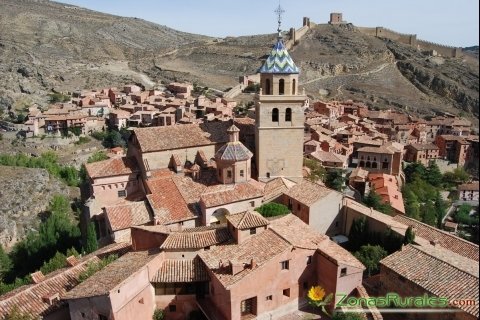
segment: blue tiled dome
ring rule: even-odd
[[[278,39],[277,43],[274,46],[271,51],[269,56],[262,67],[259,70],[260,73],[267,73],[290,74],[299,74],[299,68],[295,65],[284,44],[282,39]]]

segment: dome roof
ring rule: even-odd
[[[289,54],[284,44],[282,39],[279,38],[276,43],[273,47],[267,59],[263,65],[259,70],[260,73],[265,73],[288,74],[299,74],[299,68],[295,64],[293,60]]]
[[[234,161],[242,161],[249,160],[253,155],[240,141],[236,141],[234,142],[230,142],[226,144],[219,149],[215,155],[215,160]]]

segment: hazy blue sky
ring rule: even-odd
[[[304,16],[310,17],[312,22],[323,23],[328,21],[330,12],[342,12],[345,20],[359,26],[383,26],[404,33],[415,33],[419,39],[455,46],[468,46],[478,44],[479,34],[479,0],[399,0],[395,1],[387,0],[281,0],[281,4],[285,11],[283,29],[288,30],[291,26],[299,27]],[[103,0],[64,0],[60,2],[73,4],[91,9],[116,15],[140,18],[183,31],[219,37],[268,33],[273,33],[276,29],[276,20],[274,12],[279,0],[244,0],[238,1],[216,0]]]

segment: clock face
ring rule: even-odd
[[[272,159],[268,159],[267,162],[267,167],[271,173],[271,174],[275,175],[281,172],[281,171],[285,166],[285,161],[284,159],[280,159],[274,158]]]

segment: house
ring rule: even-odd
[[[461,256],[436,245],[428,247],[410,244],[380,261],[380,273],[378,281],[378,294],[384,295],[390,292],[396,292],[400,297],[423,296],[447,298],[447,307],[453,311],[449,312],[441,311],[435,312],[433,307],[432,312],[422,314],[422,319],[430,320],[437,319],[478,319],[479,315],[478,301],[479,297],[479,271],[478,262]],[[401,313],[402,319],[417,319],[419,314],[413,313]]]
[[[305,180],[292,187],[285,192],[281,200],[284,205],[288,206],[292,213],[315,230],[320,233],[333,236],[341,232],[341,224],[339,218],[339,213],[343,206],[343,195],[336,191],[306,180]]]
[[[405,210],[402,193],[401,193],[397,179],[395,176],[386,174],[378,173],[369,173],[367,178],[368,184],[365,193],[371,192],[373,189],[382,199],[383,203],[389,203],[394,210],[394,214],[405,214]]]
[[[410,162],[419,162],[426,166],[428,165],[430,161],[434,160],[439,158],[439,148],[434,144],[410,144],[405,147],[406,152],[404,157],[405,161]]]
[[[401,149],[395,145],[391,144],[386,145],[388,144],[377,147],[364,147],[358,149],[358,166],[370,172],[379,172],[388,174],[393,175],[399,175],[401,172],[401,163],[403,156],[403,145]]]
[[[348,157],[342,155],[329,152],[326,152],[322,150],[318,150],[307,155],[308,158],[318,161],[324,168],[331,169],[346,169],[348,166]]]
[[[477,181],[478,182],[473,182],[465,184],[462,184],[458,186],[459,197],[461,200],[468,201],[478,201],[479,199],[479,182]]]
[[[435,140],[435,144],[439,147],[439,156],[442,158],[454,163],[456,163],[460,166],[464,166],[467,160],[468,150],[470,146],[470,143],[465,137],[452,135],[438,135]]]

